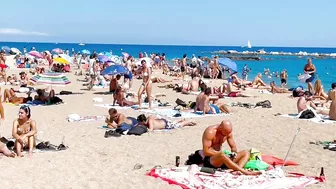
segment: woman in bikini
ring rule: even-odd
[[[113,104],[114,107],[116,101],[121,107],[126,106],[132,106],[138,104],[138,102],[135,102],[126,100],[124,92],[126,91],[121,87],[119,85],[115,92],[113,96],[114,97]]]
[[[214,58],[213,71],[213,75],[212,79],[217,79],[218,76],[220,72],[220,67],[218,61],[218,56],[215,56]]]
[[[142,60],[141,62],[142,66],[143,80],[143,82],[140,87],[138,93],[138,99],[139,109],[142,108],[142,95],[145,90],[148,98],[149,106],[150,110],[152,106],[152,99],[151,95],[152,87],[151,74],[150,70],[147,66],[147,64],[145,60]]]
[[[314,97],[315,99],[318,98],[322,100],[324,100],[328,99],[328,95],[324,92],[323,86],[320,79],[319,79],[315,81],[314,88]]]
[[[19,157],[23,157],[22,153],[23,149],[28,148],[29,150],[29,156],[31,157],[33,152],[33,148],[34,148],[36,144],[36,140],[35,136],[37,132],[36,126],[36,122],[35,121],[31,119],[31,111],[29,107],[24,105],[20,107],[19,111],[19,115],[18,119],[15,119],[13,123],[12,135],[15,139],[15,147],[16,153]]]
[[[31,101],[33,100],[31,96],[30,98],[30,92],[26,93],[28,94],[28,97],[24,98],[26,97],[17,97],[15,93],[14,89],[5,89],[4,92],[4,98],[3,102],[9,102],[17,105],[19,104],[28,103],[26,102]]]
[[[308,85],[308,91],[312,93],[313,88],[312,83],[314,81],[315,77],[316,69],[314,65],[313,66],[312,62],[310,58],[307,61],[307,63],[304,67],[304,73],[309,74],[311,77],[306,80],[306,82]]]

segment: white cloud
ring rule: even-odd
[[[23,35],[30,36],[28,35],[33,36],[49,36],[49,35],[45,33],[32,31],[33,32],[29,31],[24,31],[19,29],[11,28],[0,28],[0,36],[1,34],[6,35]]]

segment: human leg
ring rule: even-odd
[[[35,136],[30,136],[29,138],[28,136],[28,141],[29,153],[28,151],[30,157],[31,155],[32,157],[33,149],[34,148],[36,143],[35,138]]]
[[[138,100],[139,108],[141,108],[142,104],[142,93],[144,92],[145,88],[143,84],[141,85],[140,86],[138,92]]]
[[[152,86],[151,82],[147,84],[149,85],[146,86],[146,91],[149,104],[149,108],[153,107],[152,106],[152,98],[151,94],[152,90]]]
[[[245,150],[246,151],[242,151],[238,152],[234,160],[232,161],[235,162],[237,164],[238,164],[239,167],[243,168],[246,164],[248,161],[250,157],[250,153],[249,152]]]
[[[18,157],[23,157],[22,151],[23,149],[23,143],[22,143],[17,140],[15,142],[15,147],[16,153]]]

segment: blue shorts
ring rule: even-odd
[[[210,107],[215,110],[215,114],[217,114],[221,113],[219,107],[213,104],[210,104]],[[206,114],[213,114],[212,110],[211,110]]]
[[[129,71],[128,74],[125,74],[124,77],[126,79],[132,80],[133,77],[132,72]]]
[[[126,118],[132,121],[132,125],[133,127],[138,124],[138,123],[137,119],[136,119],[132,117],[128,117]]]
[[[312,76],[306,80],[306,83],[311,82],[313,82],[315,78],[315,73],[309,75]]]

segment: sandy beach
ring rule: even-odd
[[[112,95],[100,95],[94,93],[107,91],[109,89],[95,89],[95,91],[87,91],[77,79],[83,79],[83,76],[76,76],[69,72],[68,77],[73,83],[66,87],[54,87],[55,91],[66,90],[86,93],[78,95],[60,96],[67,104],[48,106],[32,106],[32,119],[36,120],[38,132],[37,139],[59,144],[63,138],[69,149],[59,152],[34,153],[32,159],[26,157],[13,159],[1,156],[0,166],[3,170],[0,174],[2,181],[2,188],[119,188],[180,188],[171,185],[161,180],[146,176],[146,172],[156,165],[164,167],[173,167],[175,163],[175,156],[181,156],[181,162],[185,161],[189,154],[202,147],[201,138],[204,130],[207,126],[218,123],[224,119],[230,119],[233,124],[233,134],[239,150],[255,148],[266,154],[273,155],[277,157],[284,158],[297,128],[301,127],[301,131],[297,138],[288,158],[301,164],[296,167],[286,167],[285,170],[289,172],[297,172],[312,176],[319,176],[320,168],[324,166],[327,179],[326,183],[311,186],[307,188],[336,188],[335,174],[336,163],[332,160],[335,156],[335,152],[325,150],[320,146],[309,144],[310,141],[327,141],[334,140],[336,131],[335,124],[318,124],[311,122],[287,118],[273,115],[279,113],[283,114],[296,113],[296,100],[288,98],[289,94],[261,94],[257,91],[249,90],[247,92],[258,96],[255,98],[237,98],[221,99],[220,101],[228,103],[233,102],[246,102],[253,103],[265,100],[271,100],[273,107],[269,109],[249,109],[236,107],[232,109],[232,115],[201,118],[193,118],[197,126],[162,132],[147,133],[139,137],[135,136],[123,136],[119,138],[104,138],[104,130],[96,127],[104,125],[104,121],[76,122],[71,123],[66,120],[67,115],[76,113],[83,116],[94,115],[107,115],[107,109],[94,106],[93,97],[102,97],[105,103],[112,103]],[[153,88],[153,93],[165,93],[166,97],[159,98],[165,102],[169,102],[174,105],[177,98],[187,101],[194,101],[197,96],[177,93],[171,89],[165,89],[157,88],[160,84],[154,83]],[[2,134],[7,137],[11,136],[12,123],[17,116],[19,107],[3,103],[5,110],[5,119],[1,126]],[[138,116],[140,112],[132,109],[118,110],[128,116]],[[137,92],[141,80],[134,80],[133,91]],[[134,164],[143,164],[142,168],[138,170],[133,170]],[[219,85],[222,81],[214,81],[209,85]],[[154,75],[164,77],[158,71],[154,71]],[[17,73],[22,70],[9,70],[9,73]],[[11,86],[1,86],[2,91]]]

